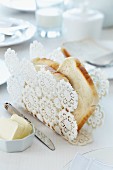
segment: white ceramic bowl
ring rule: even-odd
[[[13,140],[8,140],[0,139],[0,150],[7,152],[20,152],[25,150],[32,145],[33,140],[34,138],[35,130],[33,126],[33,132],[29,135],[21,139]]]

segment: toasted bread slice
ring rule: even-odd
[[[46,65],[54,69],[55,70],[57,70],[59,66],[60,65],[56,62],[52,60],[44,58],[40,59],[41,58],[36,58],[32,60],[32,63],[35,65]]]
[[[61,73],[59,73],[51,67],[46,65],[45,64],[45,69],[50,71],[55,77],[57,81],[58,80],[59,81],[63,79],[67,82],[69,82],[69,81],[66,76]],[[36,65],[35,67],[36,71],[39,71],[40,70],[42,65],[40,64],[41,65]]]
[[[65,75],[68,79],[71,84],[78,94],[78,105],[77,109],[73,112],[73,114],[77,122],[78,126],[78,130],[80,130],[91,114],[95,111],[96,105],[97,105],[99,100],[97,91],[91,78],[86,70],[80,62],[79,60],[72,57],[68,57],[70,58],[65,59],[65,61],[59,66],[58,71],[59,72]]]

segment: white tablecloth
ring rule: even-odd
[[[113,126],[113,83],[111,80],[110,85],[110,92],[108,96],[104,99],[103,103],[105,115],[105,121],[103,126],[94,133],[94,142],[86,146],[74,146],[65,141],[63,138],[53,132],[53,131],[46,127],[38,121],[34,120],[35,119],[31,117],[29,117],[35,121],[35,125],[50,137],[53,142],[55,145],[56,149],[55,151],[51,151],[35,138],[33,144],[30,148],[23,152],[19,153],[5,153],[1,151],[0,152],[0,170],[54,170],[61,170],[65,164],[71,160],[74,156],[76,152],[84,153],[85,152],[90,150],[104,147],[109,146],[113,146],[113,132],[112,134]],[[3,7],[0,7],[0,17],[6,16],[9,17],[23,18],[35,24],[35,18],[34,13],[26,13],[22,12],[12,11]],[[33,39],[25,43],[15,46],[12,47],[18,54],[20,58],[27,57],[29,57],[29,43],[33,41],[33,40],[38,38],[36,37],[34,37]],[[0,86],[0,116],[6,115],[9,116],[6,112],[3,107],[3,103],[7,101],[8,101],[9,96],[8,96],[6,88],[6,84]],[[49,51],[61,45],[65,40],[62,38],[47,40],[49,39],[41,39],[39,37],[38,40],[42,42]],[[102,34],[101,39],[108,39],[113,40],[113,28],[109,28],[111,29],[103,30]],[[7,48],[0,48],[0,58],[4,59],[4,53],[6,49]]]

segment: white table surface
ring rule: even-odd
[[[110,91],[108,96],[104,99],[103,103],[105,115],[105,121],[103,126],[94,133],[94,142],[86,146],[74,146],[65,141],[63,138],[53,132],[53,131],[46,127],[37,120],[34,120],[34,118],[30,117],[32,119],[35,121],[35,125],[50,137],[53,142],[54,142],[56,149],[55,151],[51,151],[35,138],[33,144],[30,148],[23,152],[19,153],[5,153],[1,151],[0,152],[0,170],[54,170],[61,170],[65,164],[71,160],[77,152],[83,153],[91,150],[94,149],[110,146],[113,146],[113,92],[113,81],[111,81],[110,84]],[[62,38],[47,40],[49,39],[42,39],[36,37],[36,36],[31,40],[25,43],[15,46],[11,47],[17,52],[19,57],[21,58],[25,57],[29,57],[29,43],[33,41],[33,39],[39,39],[37,41],[41,41],[49,51],[61,45],[65,40]],[[35,24],[35,17],[33,13],[28,13],[13,11],[10,10],[0,6],[0,17],[6,16],[7,17],[13,17],[22,18],[27,20],[30,21]],[[7,101],[9,101],[9,97],[7,93],[6,86],[6,84],[0,86],[0,116],[9,116],[6,112],[3,107],[3,103]],[[108,40],[113,40],[113,28],[109,28],[111,29],[103,30],[102,32],[101,39]],[[7,48],[0,48],[0,58],[4,60],[4,53],[6,49]]]

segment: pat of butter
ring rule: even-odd
[[[8,140],[19,139],[21,138],[21,134],[22,134],[25,128],[22,124],[18,124],[18,123],[10,119],[1,118],[0,121],[0,138]]]
[[[24,137],[29,135],[32,131],[32,127],[29,122],[25,120],[25,119],[21,117],[16,114],[14,114],[11,116],[11,120],[12,120],[25,127],[22,134],[21,133],[21,138],[25,138]]]

